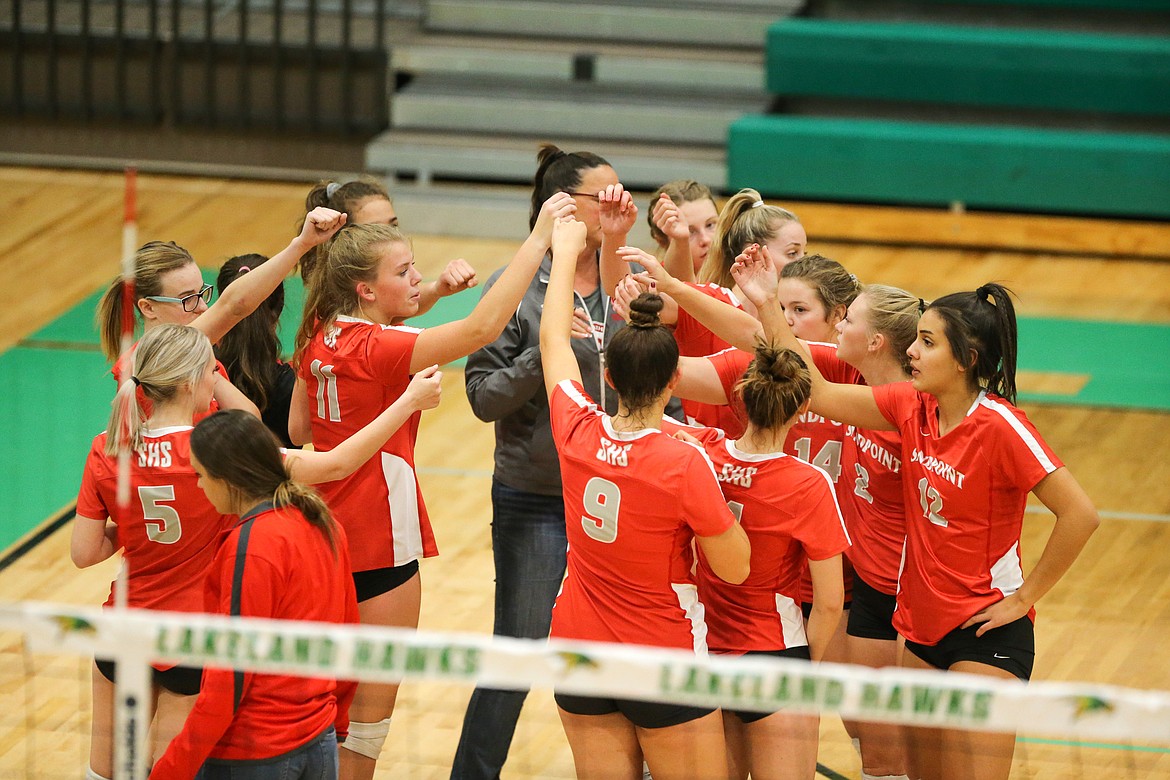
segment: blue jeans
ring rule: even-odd
[[[318,736],[299,748],[274,758],[257,761],[240,761],[236,762],[207,760],[197,774],[195,780],[338,780],[338,749],[335,728],[331,726]]]
[[[562,495],[548,496],[515,490],[493,480],[492,491],[492,541],[496,575],[494,635],[539,639],[548,637],[551,620],[551,611],[565,573],[567,542]],[[460,740],[450,776],[452,780],[493,780],[500,775],[527,692],[478,688],[472,694],[466,711]]]

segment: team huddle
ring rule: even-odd
[[[1034,658],[1033,606],[1066,572],[1098,523],[1084,491],[1015,404],[1016,318],[1009,291],[994,283],[927,302],[903,289],[861,282],[834,260],[806,252],[807,236],[797,216],[744,189],[719,208],[709,189],[692,181],[670,182],[653,195],[648,209],[655,254],[627,245],[640,210],[603,157],[544,146],[539,150],[528,237],[465,318],[419,330],[408,322],[441,298],[479,283],[471,266],[454,260],[436,282],[423,283],[387,191],[372,180],[321,183],[310,192],[301,232],[280,254],[233,257],[221,270],[215,302],[190,254],[174,243],[150,242],[137,251],[134,279],[114,281],[99,306],[101,337],[118,385],[107,430],[94,440],[82,481],[70,554],[84,568],[123,551],[129,607],[417,628],[421,594],[419,559],[439,554],[413,462],[421,412],[440,403],[441,365],[467,356],[466,391],[475,415],[496,425],[491,528],[496,571],[494,634],[673,647],[691,651],[948,670],[1028,680]],[[397,686],[156,665],[152,752],[155,777],[373,777],[394,709]],[[815,716],[721,710],[554,693],[578,776],[636,778],[811,778],[816,770],[818,720]],[[1007,778],[1015,735],[964,733],[846,722],[867,778]],[[499,777],[526,693],[480,688],[469,701],[451,778]],[[89,779],[111,778],[114,665],[96,660]],[[1048,544],[1025,578],[1019,547],[1025,503],[1031,492],[1057,516]],[[305,309],[288,364],[275,330],[283,303],[282,281],[299,266],[306,285]],[[122,303],[128,285],[144,333],[132,351],[121,353]],[[119,495],[119,475],[129,470],[129,494]]]

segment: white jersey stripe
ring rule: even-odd
[[[582,408],[588,408],[596,412],[600,412],[597,406],[591,399],[576,388],[571,380],[566,379],[558,383],[558,387],[567,395],[569,399]]]
[[[783,640],[785,648],[790,648],[809,645],[805,629],[802,610],[794,600],[777,592],[775,598],[776,609],[781,621]]]
[[[672,583],[671,587],[676,594],[680,606],[683,610],[686,618],[690,621],[694,652],[698,655],[704,656],[708,654],[707,638],[708,630],[705,621],[705,607],[699,600],[696,585],[688,583]]]
[[[424,556],[418,506],[418,492],[415,473],[402,457],[381,451],[381,465],[388,492],[388,502],[390,511],[394,552],[394,566],[400,566]]]
[[[1012,595],[1022,586],[1024,580],[1018,551],[1019,545],[1018,541],[991,567],[991,587],[1001,591],[1005,597]]]
[[[1013,413],[1011,409],[999,402],[984,397],[980,402],[983,406],[992,410],[1006,420],[1043,467],[1047,473],[1051,473],[1058,468],[1051,460],[1035,437],[1020,421]]]

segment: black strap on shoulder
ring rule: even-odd
[[[263,502],[242,516],[238,527],[240,531],[237,545],[232,578],[230,612],[230,616],[240,616],[244,574],[247,550],[254,519],[260,514],[272,508],[271,502]],[[234,678],[233,713],[237,712],[243,695],[244,672],[240,670],[234,670]]]

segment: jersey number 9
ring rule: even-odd
[[[586,485],[583,496],[583,506],[587,515],[582,516],[581,520],[583,529],[590,538],[603,543],[610,544],[616,540],[618,531],[618,518],[621,496],[619,487],[615,484],[599,477],[592,477]]]

